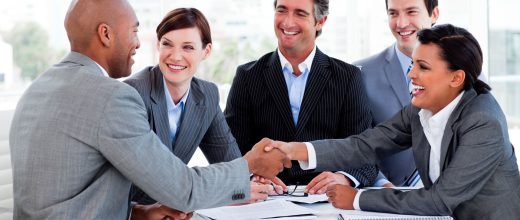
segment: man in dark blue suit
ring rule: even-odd
[[[238,67],[228,99],[225,114],[228,123],[242,153],[246,152],[263,137],[285,141],[307,141],[328,138],[344,138],[361,132],[370,127],[372,121],[359,69],[354,66],[324,54],[314,45],[327,19],[328,9],[328,0],[277,0],[275,4],[274,30],[278,40],[278,49],[263,56],[257,60]],[[279,176],[286,184],[308,184],[306,190],[310,193],[324,193],[328,185],[341,184],[356,186],[367,186],[372,185],[377,175],[377,168],[371,165],[342,171],[330,171],[319,173],[301,170],[297,164],[293,169],[287,169]]]

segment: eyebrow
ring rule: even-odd
[[[429,63],[425,60],[417,59],[419,60],[415,60],[414,63],[421,63],[429,65],[431,64]]]
[[[294,10],[298,13],[303,13],[307,15],[310,15],[310,13],[302,9],[297,8],[297,9]],[[282,9],[287,10],[289,9],[285,6],[283,5],[279,5],[275,8],[278,9]]]
[[[420,10],[420,8],[416,6],[411,6],[413,7],[409,7],[404,9],[405,11],[416,10]],[[394,8],[390,8],[388,9],[389,13],[391,10],[392,12],[399,11],[399,10]]]
[[[184,41],[186,42],[182,42],[182,44],[195,44],[195,42],[191,41]],[[164,36],[160,39],[162,40],[163,38],[164,40],[169,42],[173,42],[173,41]]]

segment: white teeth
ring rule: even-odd
[[[408,31],[406,32],[399,32],[400,35],[403,36],[411,35],[413,32],[414,31]]]
[[[185,66],[173,65],[168,65],[169,68],[176,70],[182,70],[188,67]]]
[[[423,86],[413,85],[413,90],[424,90],[425,88]]]
[[[283,34],[290,35],[295,35],[299,33],[300,32],[294,32],[284,31],[286,30],[282,31],[285,33]]]

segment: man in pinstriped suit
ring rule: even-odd
[[[328,10],[328,0],[277,0],[275,4],[275,18],[274,27],[278,42],[278,50],[265,55],[258,60],[239,66],[230,91],[225,112],[227,121],[242,153],[247,152],[251,146],[263,137],[279,140],[290,141],[315,140],[325,138],[342,138],[359,133],[370,127],[371,119],[359,69],[354,66],[328,56],[323,53],[316,47],[315,42],[327,18]],[[377,168],[373,166],[366,166],[340,173],[334,171],[319,173],[303,171],[296,164],[291,170],[286,170],[279,176],[286,184],[308,184],[307,191],[311,193],[324,193],[329,184],[344,184],[356,186],[372,184],[377,174]]]

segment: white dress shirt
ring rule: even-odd
[[[436,181],[440,175],[440,159],[441,143],[447,122],[453,111],[460,101],[465,91],[463,91],[445,107],[434,115],[433,115],[431,111],[425,109],[421,109],[418,114],[419,115],[421,124],[425,135],[431,148],[429,163],[429,176],[433,183]],[[299,161],[300,165],[302,169],[315,169],[317,164],[317,160],[314,147],[310,142],[305,142],[308,153],[308,161]],[[355,210],[361,210],[359,203],[359,199],[363,191],[364,190],[359,190],[355,197],[353,205]]]
[[[451,114],[459,102],[465,92],[463,91],[451,102],[445,107],[434,115],[433,115],[431,111],[425,109],[421,109],[418,114],[419,115],[421,124],[423,128],[424,133],[431,147],[429,161],[429,176],[432,182],[436,181],[440,175],[440,161],[441,143],[446,125],[449,118]]]

